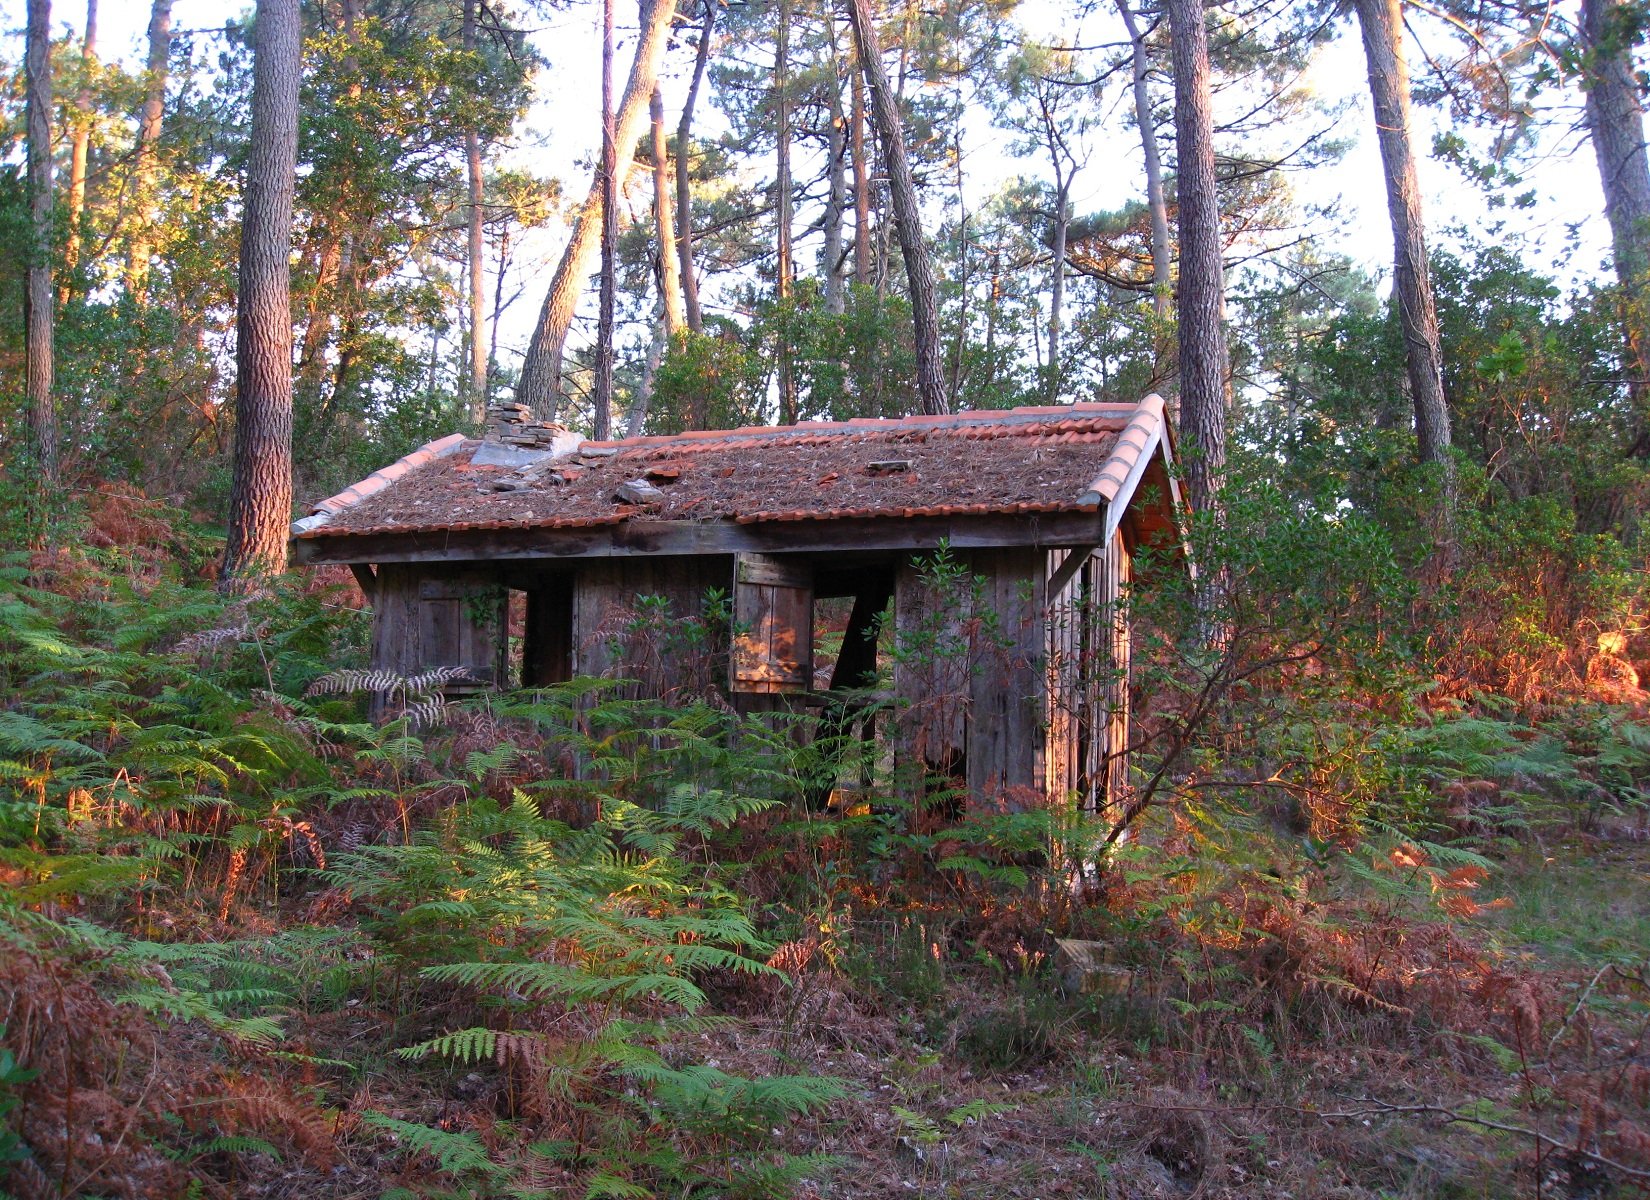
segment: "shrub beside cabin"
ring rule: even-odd
[[[741,712],[817,707],[842,731],[853,727],[857,711],[841,701],[891,677],[893,694],[880,730],[897,762],[963,781],[973,802],[1015,808],[1075,794],[1086,807],[1102,806],[1123,784],[1129,632],[1120,599],[1142,546],[1178,546],[1172,440],[1158,396],[1135,405],[1092,404],[749,428],[593,443],[506,405],[482,441],[452,435],[430,444],[318,505],[292,529],[295,562],[350,564],[374,608],[373,667],[406,676],[434,667],[463,667],[472,687],[549,685],[579,675],[622,677],[658,697],[717,692]]]

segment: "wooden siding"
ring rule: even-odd
[[[1048,801],[1056,804],[1081,791],[1083,781],[1082,746],[1086,711],[1084,679],[1084,619],[1089,597],[1087,579],[1094,553],[1088,549],[1050,551],[1047,564],[1050,581],[1048,622],[1045,773],[1044,790]]]
[[[1045,637],[1046,552],[1038,548],[1018,547],[956,554],[959,576],[940,578],[909,563],[896,577],[895,613],[898,651],[895,668],[895,693],[906,702],[897,717],[896,752],[905,767],[958,777],[974,803],[993,808],[1022,808],[1042,803],[1045,793],[1046,724]]]
[[[894,693],[905,702],[896,715],[896,734],[902,766],[946,773],[965,762],[969,693],[970,642],[969,631],[973,599],[971,584],[966,578],[939,583],[915,561],[903,564],[895,574],[895,636]]]
[[[700,620],[706,594],[713,587],[726,596],[732,581],[733,566],[731,557],[710,556],[694,558],[619,559],[581,564],[572,591],[572,673],[635,680],[627,695],[667,698],[684,693],[702,694],[719,686],[726,680],[727,632]]]
[[[1128,785],[1128,745],[1130,730],[1131,625],[1127,611],[1128,589],[1132,581],[1132,559],[1120,531],[1099,559],[1102,574],[1098,588],[1101,603],[1096,614],[1097,637],[1106,654],[1106,668],[1102,679],[1105,716],[1103,797],[1097,794],[1095,804],[1103,803],[1108,811],[1115,811],[1122,802]]]
[[[971,666],[966,780],[972,804],[1013,810],[1042,804],[1045,792],[1045,618],[1046,552],[1030,547],[974,552],[970,564],[983,581],[979,600],[982,619]]]
[[[374,590],[374,621],[372,660],[374,667],[409,676],[433,667],[463,667],[477,685],[496,685],[500,679],[505,593],[494,572],[486,568],[430,570],[426,567],[386,564],[380,568]]]
[[[1082,723],[1080,738],[1083,760],[1079,783],[1082,804],[1088,811],[1101,812],[1118,803],[1126,786],[1129,719],[1130,628],[1126,609],[1127,590],[1132,574],[1132,560],[1120,530],[1103,552],[1095,554],[1085,569],[1085,591],[1090,598],[1085,607],[1083,624]]]

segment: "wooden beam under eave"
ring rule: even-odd
[[[961,549],[1028,546],[1058,549],[1096,545],[1103,529],[1104,512],[1072,512],[780,522],[743,525],[730,522],[656,521],[634,520],[598,527],[465,530],[296,538],[290,543],[294,563],[443,562],[696,555],[812,553],[867,550],[923,552],[945,545]]]
[[[351,562],[350,567],[356,581],[363,594],[369,603],[373,602],[376,594],[377,586],[376,572],[371,564],[358,562]]]

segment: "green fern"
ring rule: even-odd
[[[492,1161],[485,1147],[476,1135],[469,1133],[456,1133],[391,1117],[377,1111],[366,1111],[361,1114],[362,1123],[391,1135],[402,1153],[409,1156],[426,1155],[434,1159],[444,1172],[459,1179],[469,1181],[503,1180],[509,1173],[508,1169]]]
[[[279,1162],[282,1158],[281,1152],[274,1145],[260,1138],[242,1135],[217,1136],[189,1148],[186,1160],[191,1162],[214,1154],[265,1154]]]
[[[490,1061],[495,1057],[497,1046],[497,1031],[483,1027],[474,1027],[439,1036],[413,1046],[400,1048],[395,1052],[398,1056],[415,1061],[433,1055],[456,1060],[465,1066],[480,1061]]]

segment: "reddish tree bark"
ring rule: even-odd
[[[612,105],[613,0],[603,0],[602,20],[601,113],[602,126],[601,171],[600,291],[593,403],[593,438],[604,441],[610,436],[613,395],[616,244],[615,134]]]
[[[1643,108],[1632,62],[1629,17],[1617,0],[1582,0],[1581,36],[1585,51],[1586,123],[1598,168],[1612,240],[1614,267],[1622,299],[1625,335],[1624,362],[1636,426],[1634,454],[1650,457],[1650,163],[1647,159]]]
[[[59,438],[54,395],[54,295],[51,253],[53,186],[51,126],[50,0],[28,0],[25,63],[27,173],[33,238],[28,265],[25,298],[25,388],[39,489],[43,502],[56,490],[59,473]]]
[[[71,155],[70,182],[67,204],[68,229],[64,255],[65,265],[72,270],[79,262],[81,242],[81,225],[84,212],[92,115],[91,81],[97,65],[96,52],[97,0],[88,0],[86,21],[82,45],[82,80],[76,96]],[[66,301],[68,290],[66,286],[60,290],[61,298]]]
[[[253,33],[254,72],[251,129],[243,206],[237,321],[237,383],[233,478],[229,506],[228,537],[219,585],[228,591],[247,587],[256,577],[285,569],[292,500],[291,439],[292,432],[290,264],[301,66],[301,34],[299,0],[258,0]]]
[[[1153,116],[1148,78],[1149,64],[1144,37],[1128,0],[1117,0],[1117,6],[1126,26],[1131,41],[1134,112],[1144,156],[1148,206],[1151,221],[1154,310],[1158,317],[1168,317],[1172,312],[1173,290],[1171,274],[1171,253],[1162,163]]]
[[[488,390],[488,359],[486,327],[483,222],[484,180],[481,141],[475,127],[465,131],[465,146],[469,196],[467,263],[470,317],[468,336],[470,403],[472,420],[479,422],[484,419]],[[476,22],[476,0],[464,0],[461,31],[462,49],[473,54],[477,49]]]
[[[775,194],[777,218],[775,295],[781,306],[790,296],[794,271],[792,237],[792,186],[789,87],[789,61],[790,6],[788,0],[779,0],[777,33],[773,82],[776,98],[776,169]],[[797,421],[797,390],[788,335],[789,319],[782,314],[777,350],[779,419],[783,425]]]
[[[1178,164],[1177,185],[1180,252],[1178,322],[1180,389],[1180,431],[1185,449],[1188,503],[1202,511],[1216,507],[1225,472],[1227,417],[1230,401],[1227,343],[1224,326],[1224,286],[1207,31],[1202,0],[1167,0],[1175,89],[1175,121]]]
[[[854,254],[854,283],[869,285],[872,280],[872,250],[870,238],[870,172],[865,142],[866,123],[863,73],[857,62],[851,66],[850,133],[855,219]]]
[[[598,172],[551,283],[524,361],[517,389],[517,398],[542,417],[555,418],[560,404],[562,364],[566,341],[594,259],[598,255],[602,223],[602,183]],[[675,11],[675,0],[643,0],[641,7],[641,35],[623,99],[615,122],[616,174],[628,171],[647,113],[648,103],[666,47]]]
[[[148,31],[149,42],[145,97],[140,116],[133,176],[136,225],[128,250],[126,281],[128,293],[140,304],[145,300],[144,294],[153,246],[150,233],[154,220],[154,194],[157,169],[157,145],[161,134],[171,38],[171,18],[172,0],[153,0]]]
[[[704,76],[710,50],[718,0],[705,0],[705,13],[691,81],[677,129],[676,188],[676,221],[678,254],[685,315],[688,327],[696,333],[704,330],[693,255],[693,238],[690,160],[691,134],[696,98]],[[696,421],[692,427],[703,427]]]
[[[919,401],[923,413],[942,414],[950,411],[942,368],[935,279],[922,231],[918,200],[904,140],[903,126],[897,103],[883,65],[869,0],[849,0],[848,15],[870,94],[871,109],[888,168],[893,215],[905,265],[913,320]]]
[[[654,219],[662,318],[667,339],[675,337],[687,324],[672,208],[667,141],[665,131],[662,91],[656,83],[650,101],[651,145]]]
[[[1394,280],[1415,416],[1419,460],[1448,465],[1451,440],[1449,414],[1443,384],[1441,344],[1427,254],[1419,179],[1412,145],[1409,78],[1401,47],[1402,27],[1401,0],[1354,0],[1364,46],[1395,249]]]

